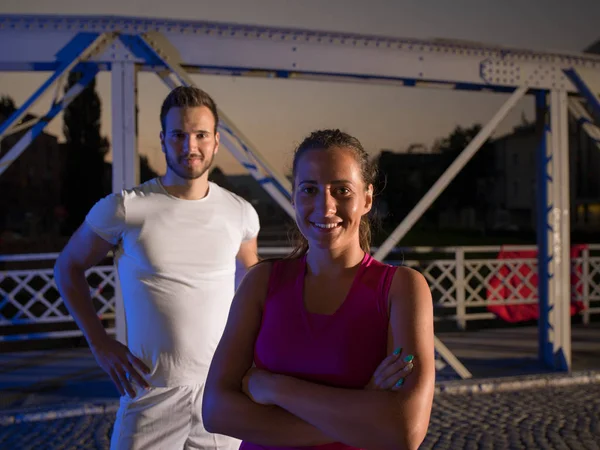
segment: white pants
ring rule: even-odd
[[[138,388],[138,393],[133,399],[126,395],[122,396],[116,418],[111,441],[111,450],[183,450],[191,449],[214,450],[238,450],[242,441],[227,436],[208,433],[203,426],[201,411],[201,406],[203,391],[203,385],[195,385],[169,388],[156,388],[144,389]]]

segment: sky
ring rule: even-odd
[[[115,15],[212,21],[359,33],[422,39],[435,38],[460,39],[520,48],[578,52],[600,38],[600,0],[571,0],[567,8],[565,0],[452,0],[218,0],[172,0],[168,1],[148,0],[1,0],[0,14],[40,14]],[[294,147],[314,129],[329,127],[340,128],[358,137],[373,156],[383,149],[402,151],[415,142],[429,146],[437,139],[448,135],[455,127],[487,122],[507,98],[505,94],[477,93],[331,82],[260,79],[194,75],[196,83],[211,94],[225,113],[279,172],[288,172]],[[159,113],[161,103],[168,91],[155,75],[143,73],[138,76],[139,134],[138,146],[141,154],[147,155],[155,169],[162,173],[165,167],[158,136],[160,130]],[[48,73],[0,73],[0,95],[10,94],[19,105],[48,77]],[[110,73],[103,73],[98,76],[97,87],[102,103],[102,133],[110,137]],[[498,128],[496,135],[509,132],[523,117],[533,119],[533,100],[527,98],[522,100]],[[225,151],[221,151],[214,162],[230,174],[243,172],[241,166]],[[62,139],[62,117],[58,116],[46,129]],[[47,97],[33,113],[44,114],[48,107],[51,97]]]

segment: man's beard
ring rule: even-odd
[[[193,167],[189,170],[185,165],[185,160],[189,158],[185,156],[180,157],[178,162],[173,161],[167,154],[166,159],[167,166],[178,176],[183,179],[189,180],[193,180],[202,177],[206,172],[212,165],[214,158],[214,152],[208,161],[205,160],[203,156],[200,156],[202,165],[199,167]]]

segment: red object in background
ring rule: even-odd
[[[538,289],[538,275],[534,268],[526,264],[521,264],[517,271],[512,271],[509,265],[500,266],[497,274],[490,279],[490,286],[487,290],[487,300],[491,302],[506,300],[512,297],[526,298],[537,297],[534,291]],[[506,322],[513,323],[539,319],[539,303],[531,304],[506,305],[488,306],[487,309]],[[497,259],[537,259],[537,250],[525,251],[510,251],[500,250]],[[571,288],[572,295],[570,312],[572,316],[583,310],[584,306],[582,302],[576,300],[576,296]],[[576,286],[582,275],[581,265],[577,265],[571,274],[571,286]],[[571,258],[577,258],[587,246],[582,244],[571,247]],[[581,286],[579,286],[577,294],[581,294]]]

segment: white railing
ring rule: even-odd
[[[395,249],[388,262],[398,265],[402,264],[419,270],[426,278],[431,288],[434,301],[437,320],[453,320],[463,330],[467,321],[496,318],[495,314],[489,311],[490,307],[500,306],[534,304],[538,301],[536,284],[537,270],[537,259],[521,257],[498,258],[499,252],[525,252],[537,249],[530,246],[480,246],[476,247],[416,247]],[[82,334],[75,326],[54,284],[53,268],[43,268],[0,271],[0,342],[7,341],[76,336]],[[584,307],[582,313],[583,323],[588,323],[591,315],[600,313],[600,244],[593,244],[585,247],[577,257],[572,259],[572,301],[580,301]],[[115,271],[112,265],[95,267],[87,271],[87,278],[91,288],[91,293],[98,316],[109,321],[115,317],[114,291],[115,285]],[[58,254],[0,256],[0,264],[46,263],[52,265]],[[279,247],[260,247],[259,252],[264,257],[288,254],[289,248]],[[26,330],[33,328],[49,330],[31,333]]]

